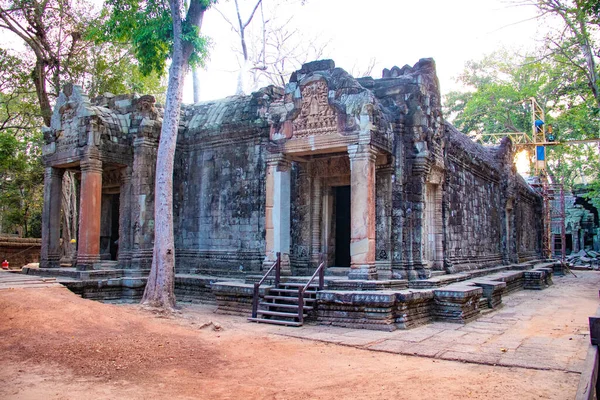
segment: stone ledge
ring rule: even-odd
[[[482,287],[471,286],[464,284],[458,284],[456,285],[451,285],[443,289],[434,290],[434,298],[435,306],[434,311],[436,319],[441,321],[448,322],[466,323],[471,321],[478,317],[479,313],[479,301],[483,293]]]
[[[433,311],[434,305],[434,293],[430,290],[414,290],[410,289],[396,293],[397,305],[395,319],[396,326],[401,329],[408,329],[429,323],[433,320],[434,315]]]
[[[402,290],[408,288],[408,280],[352,280],[340,279],[338,280],[328,280],[327,287],[330,290],[361,290],[365,291],[378,290]]]
[[[473,286],[481,287],[483,290],[482,296],[487,300],[487,306],[492,309],[497,308],[502,304],[502,296],[505,291],[506,287],[506,283],[501,281],[495,281],[488,279],[477,278],[470,282]]]
[[[499,273],[491,275],[486,279],[493,281],[498,281],[506,283],[504,294],[509,294],[519,290],[523,289],[524,283],[524,271],[507,271],[505,272]]]
[[[216,282],[212,284],[212,290],[217,306],[217,313],[243,316],[247,317],[251,315],[252,309],[252,304],[254,292],[254,284],[239,282]],[[264,285],[259,288],[259,298],[263,298],[273,286]]]
[[[392,291],[337,291],[326,290],[317,292],[316,298],[319,303],[324,302],[329,302],[337,304],[360,305],[376,307],[391,307],[395,305],[396,297],[396,293]]]

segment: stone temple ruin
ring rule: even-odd
[[[307,298],[318,322],[378,329],[406,328],[433,319],[465,321],[477,316],[480,307],[497,306],[503,292],[524,287],[541,288],[551,282],[552,264],[532,267],[540,259],[542,238],[541,197],[517,174],[513,164],[513,146],[507,138],[496,148],[477,145],[444,120],[434,62],[424,58],[414,65],[383,70],[383,78],[354,78],[330,60],[310,62],[294,73],[285,88],[267,87],[248,96],[233,96],[221,100],[182,106],[174,175],[174,203],[176,251],[176,294],[180,300],[215,301],[220,311],[249,313],[254,284],[280,254],[282,281],[295,288],[316,270],[321,256],[325,259],[326,287]],[[89,298],[140,298],[151,262],[154,224],[154,175],[162,112],[152,96],[103,96],[90,100],[77,87],[69,86],[60,94],[52,118],[52,126],[44,132],[45,194],[41,267],[27,272],[60,275],[71,289]],[[79,198],[80,216],[75,267],[60,267],[61,176],[66,169],[78,171],[80,191]],[[261,297],[286,292],[269,281],[259,289]]]

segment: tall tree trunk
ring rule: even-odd
[[[194,103],[198,103],[200,100],[200,81],[198,68],[195,65],[192,69],[193,91],[193,99]]]
[[[44,60],[38,58],[35,65],[34,69],[31,74],[32,79],[35,85],[36,90],[36,94],[40,105],[41,112],[43,119],[45,125],[50,127],[52,111],[46,86],[46,71],[45,64]]]
[[[175,305],[174,287],[175,253],[173,226],[173,170],[183,88],[183,80],[189,65],[189,59],[193,49],[190,43],[183,42],[182,35],[181,0],[169,0],[173,19],[173,32],[174,38],[172,60],[169,72],[168,86],[161,133],[157,155],[155,186],[155,233],[152,265],[142,300],[142,304],[165,309],[172,309]],[[186,18],[186,22],[198,27],[201,22],[206,7],[198,0],[192,0]]]

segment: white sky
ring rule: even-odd
[[[453,79],[462,71],[466,61],[479,58],[503,46],[517,50],[535,47],[539,29],[545,28],[534,19],[535,9],[528,7],[517,7],[508,0],[361,0],[308,0],[304,6],[297,4],[282,4],[277,13],[279,19],[287,20],[286,14],[294,15],[292,23],[307,36],[317,35],[330,43],[323,58],[332,58],[337,66],[349,70],[365,70],[371,58],[375,58],[376,64],[372,74],[375,78],[380,77],[382,68],[415,64],[420,58],[431,57],[435,58],[442,94],[459,87]],[[216,11],[210,9],[205,16],[202,32],[212,38],[214,46],[207,67],[201,74],[201,100],[217,99],[235,93],[238,64],[234,48],[239,41],[228,25]],[[233,20],[233,2],[221,0],[218,7]],[[184,101],[190,102],[192,98],[191,78],[186,90]],[[256,0],[240,0],[240,4],[254,4]],[[258,14],[252,23],[261,24]],[[276,0],[264,0],[266,6]]]

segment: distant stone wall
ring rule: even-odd
[[[539,197],[524,181],[520,181],[517,200],[515,207],[515,220],[518,261],[523,262],[538,258],[541,256],[541,247],[543,231],[542,210],[542,205]]]
[[[502,236],[505,215],[503,211],[506,205],[506,195],[501,184],[506,180],[514,177],[504,176],[492,154],[482,147],[475,144],[466,137],[449,127],[446,160],[446,177],[444,205],[445,209],[445,263],[448,273],[502,264],[503,260]]]
[[[9,263],[11,268],[19,268],[29,263],[34,263],[39,262],[40,258],[41,243],[41,239],[31,238],[21,238],[6,236],[0,236],[0,262],[6,259]]]

